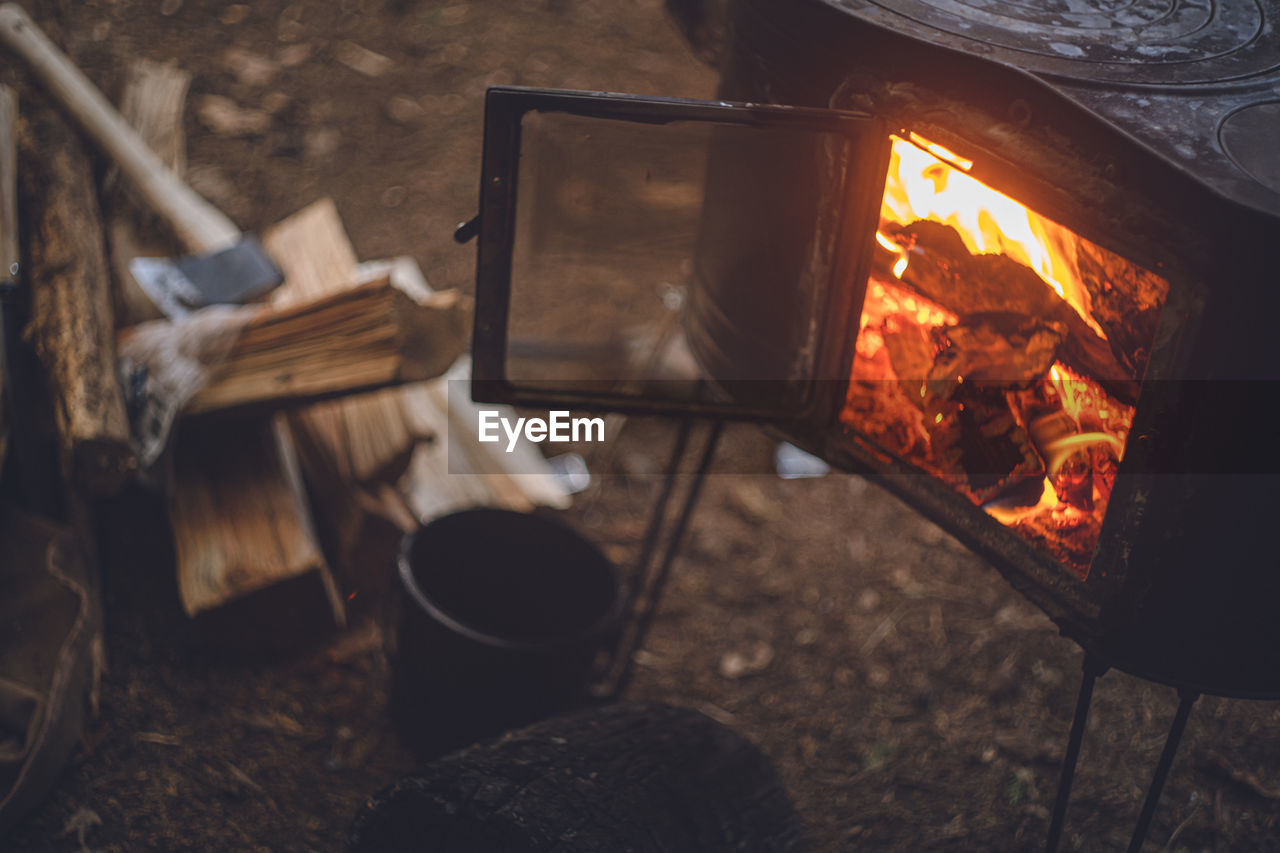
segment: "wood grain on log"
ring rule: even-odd
[[[321,403],[291,417],[293,431],[311,433],[304,442],[321,453],[323,463],[337,471],[341,479],[353,483],[395,480],[407,467],[417,436],[410,431],[396,390],[386,390],[348,400]],[[348,289],[354,284],[357,257],[331,199],[322,199],[267,230],[263,235],[263,245],[284,273],[286,281],[270,296],[273,306],[283,307]]]
[[[25,116],[19,132],[20,195],[26,227],[29,260],[24,277],[30,297],[30,317],[25,333],[39,355],[53,396],[63,470],[72,481],[94,494],[109,494],[124,484],[135,466],[124,402],[116,377],[114,327],[100,211],[87,153],[77,136],[50,106],[34,106]]]
[[[308,302],[259,311],[243,328],[225,359],[215,369],[214,378],[185,405],[184,414],[194,415],[245,408],[278,408],[430,378],[444,372],[462,352],[470,316],[458,292],[436,293],[420,303],[398,289],[385,277]]]
[[[169,257],[180,252],[176,242],[166,238],[168,230],[133,192],[126,180],[112,185],[107,195],[108,223],[114,284],[113,294],[118,326],[125,326],[162,317],[161,312],[137,284],[128,266],[135,257]],[[186,157],[183,115],[192,74],[172,64],[139,59],[130,64],[121,98],[121,113],[165,164],[180,176],[185,172]]]
[[[174,452],[174,473],[169,505],[177,558],[179,594],[185,611],[190,617],[282,581],[312,573],[325,589],[335,624],[345,624],[342,603],[316,542],[294,450],[281,421],[207,427],[186,426]]]
[[[886,225],[884,230],[912,244],[901,282],[957,315],[1015,313],[1065,326],[1067,334],[1059,349],[1058,357],[1069,366],[1099,382],[1119,400],[1132,406],[1136,401],[1139,387],[1132,371],[1115,357],[1108,342],[1098,335],[1068,303],[1059,297],[1032,269],[1002,254],[970,254],[954,228],[934,222],[918,221],[905,226]],[[881,274],[888,275],[888,253],[876,252]]]
[[[316,537],[308,502],[298,470],[297,453],[282,421],[256,419],[203,430],[196,426],[184,427],[174,449],[174,474],[168,485],[168,511],[175,541],[179,595],[188,616],[225,610],[232,602],[251,596],[237,606],[252,608],[254,594],[286,583],[303,584],[318,591],[304,600],[324,603],[299,605],[303,599],[294,595],[295,624],[345,624],[345,609]],[[182,119],[190,75],[175,66],[140,61],[132,66],[121,104],[127,121],[179,176],[186,158]],[[158,316],[158,312],[136,285],[127,266],[139,254],[173,255],[176,245],[159,238],[154,216],[123,189],[113,194],[112,249],[117,281],[117,299],[134,319]],[[316,618],[316,607],[325,615]]]
[[[769,760],[746,739],[698,712],[651,703],[626,703],[595,708],[547,720],[486,745],[473,747],[436,762],[373,798],[356,821],[347,853],[421,850],[588,851],[784,851],[802,849],[797,817]]]

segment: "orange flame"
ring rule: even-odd
[[[1002,253],[1032,269],[1089,324],[1101,338],[1107,337],[1089,311],[1089,295],[1080,276],[1074,250],[1075,238],[1070,232],[962,171],[973,163],[912,133],[912,139],[926,146],[929,151],[897,136],[892,137],[889,177],[880,216],[904,226],[916,220],[930,220],[956,228],[970,253]]]

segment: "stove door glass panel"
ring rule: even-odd
[[[476,390],[485,399],[625,410],[701,412],[766,420],[789,420],[806,411],[819,369],[819,327],[838,254],[849,249],[838,238],[852,161],[867,147],[869,120],[840,113],[616,96],[498,90],[489,99],[480,275],[477,286]],[[731,362],[721,356],[718,334],[752,342],[736,348]]]

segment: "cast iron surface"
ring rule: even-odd
[[[1037,3],[990,0],[820,0],[862,21],[1030,72],[1076,102],[1091,109],[1231,200],[1280,215],[1280,33],[1277,28],[1280,6],[1255,0],[1053,0]]]

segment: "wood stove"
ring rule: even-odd
[[[871,474],[983,555],[1075,639],[1119,668],[1171,684],[1233,695],[1280,696],[1280,621],[1272,617],[1280,592],[1266,519],[1276,505],[1277,467],[1269,400],[1280,366],[1268,331],[1280,313],[1280,178],[1274,146],[1280,59],[1265,12],[1248,3],[1178,4],[1162,19],[1152,4],[1034,12],[1010,5],[744,0],[733,5],[720,104],[498,88],[489,94],[474,361],[477,399],[747,418],[773,424],[800,445],[846,469]],[[640,343],[622,333],[643,325],[646,307],[681,355],[634,366]],[[613,322],[616,335],[586,331]]]
[[[1280,469],[1272,410],[1280,359],[1272,343],[1280,299],[1280,45],[1272,9],[1245,0],[1020,4],[932,0],[739,0],[731,3],[720,103],[497,88],[489,93],[481,203],[473,393],[476,399],[764,422],[840,468],[870,474],[987,559],[1086,650],[1086,669],[1049,842],[1056,846],[1095,676],[1108,665],[1178,687],[1184,697],[1131,849],[1140,845],[1195,695],[1280,697],[1280,576],[1271,541]]]

